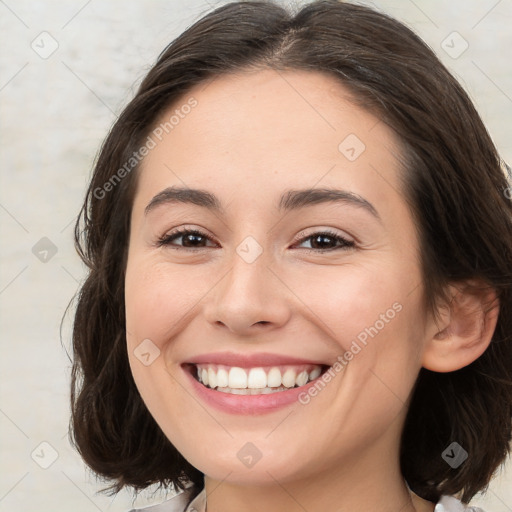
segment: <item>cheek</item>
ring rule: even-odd
[[[169,276],[169,266],[164,270],[164,266],[150,258],[138,255],[128,260],[125,282],[125,307],[128,356],[132,374],[142,397],[148,408],[154,416],[166,401],[176,383],[166,371],[163,355],[166,342],[172,335],[172,331],[179,325],[180,319],[185,319],[197,300],[188,290],[189,280],[186,273],[182,270]]]
[[[183,388],[176,379],[177,375],[166,368],[164,356],[166,343],[171,339],[175,330],[180,328],[180,322],[187,320],[187,313],[193,310],[194,305],[198,300],[189,290],[191,283],[187,272],[182,269],[172,272],[171,267],[149,258],[143,256],[129,259],[125,279],[125,306],[128,356],[132,375],[143,401],[151,414],[159,424],[166,421],[168,412],[176,407],[175,400]],[[173,417],[173,421],[166,427],[166,434],[176,436],[179,429],[179,417]]]
[[[151,339],[160,349],[167,338],[186,321],[208,288],[203,279],[203,271],[199,276],[197,270],[192,270],[159,262],[142,261],[127,266],[125,286],[125,302],[127,331],[132,334],[132,339],[141,341],[147,338]]]
[[[403,412],[421,367],[422,348],[425,340],[419,292],[410,295],[407,287],[401,290],[397,286],[392,293],[383,291],[380,295],[382,300],[375,311],[367,311],[367,322],[352,339],[351,346],[343,359],[351,358],[345,370],[346,374],[345,388],[340,395],[339,405],[344,399],[343,394],[358,398],[354,403],[354,417],[368,418],[368,428],[372,428],[371,422],[378,424],[390,423]]]
[[[338,373],[343,375],[344,382],[340,394],[335,398],[336,404],[335,409],[343,409],[345,404],[356,398],[361,410],[376,410],[375,398],[382,404],[389,400],[391,407],[395,403],[399,408],[406,401],[421,365],[421,351],[424,340],[424,322],[420,300],[419,274],[416,268],[412,267],[406,271],[397,264],[381,262],[382,266],[354,266],[336,270],[336,277],[330,280],[316,275],[309,276],[309,294],[305,294],[308,286],[305,280],[301,293],[308,298],[307,305],[338,345]]]
[[[411,281],[402,274],[382,264],[352,265],[315,269],[307,273],[293,276],[289,274],[285,279],[294,283],[294,292],[306,306],[304,313],[309,315],[314,323],[321,325],[328,334],[340,344],[340,351],[349,349],[353,340],[358,340],[362,343],[385,331],[389,331],[400,315],[397,310],[401,309]]]

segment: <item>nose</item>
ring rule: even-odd
[[[261,330],[271,330],[285,325],[290,318],[291,308],[290,293],[288,289],[278,277],[276,271],[270,268],[264,254],[250,264],[235,253],[232,259],[232,267],[217,284],[210,293],[204,310],[207,321],[216,327],[222,327],[238,335],[249,335],[264,332]]]

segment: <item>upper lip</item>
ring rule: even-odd
[[[186,362],[194,364],[203,364],[208,363],[247,368],[265,366],[294,365],[307,364],[322,365],[325,363],[315,361],[297,358],[285,355],[270,353],[239,354],[231,352],[217,352],[213,353],[202,354],[191,358]]]

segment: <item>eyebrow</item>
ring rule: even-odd
[[[349,191],[333,188],[308,188],[310,189],[288,190],[281,197],[278,206],[279,211],[286,211],[297,210],[301,208],[321,203],[339,203],[351,205],[365,210],[380,221],[380,215],[372,204],[361,196]],[[173,186],[165,189],[154,196],[145,208],[145,215],[157,207],[166,204],[174,204],[178,203],[187,204],[193,204],[223,214],[224,210],[220,201],[215,195],[205,190]]]

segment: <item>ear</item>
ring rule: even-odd
[[[495,290],[482,281],[471,280],[460,284],[449,286],[450,303],[439,309],[439,320],[432,319],[429,324],[428,335],[424,349],[422,363],[424,368],[438,372],[451,372],[465,367],[482,355],[489,345],[495,330],[499,313],[499,301]]]

